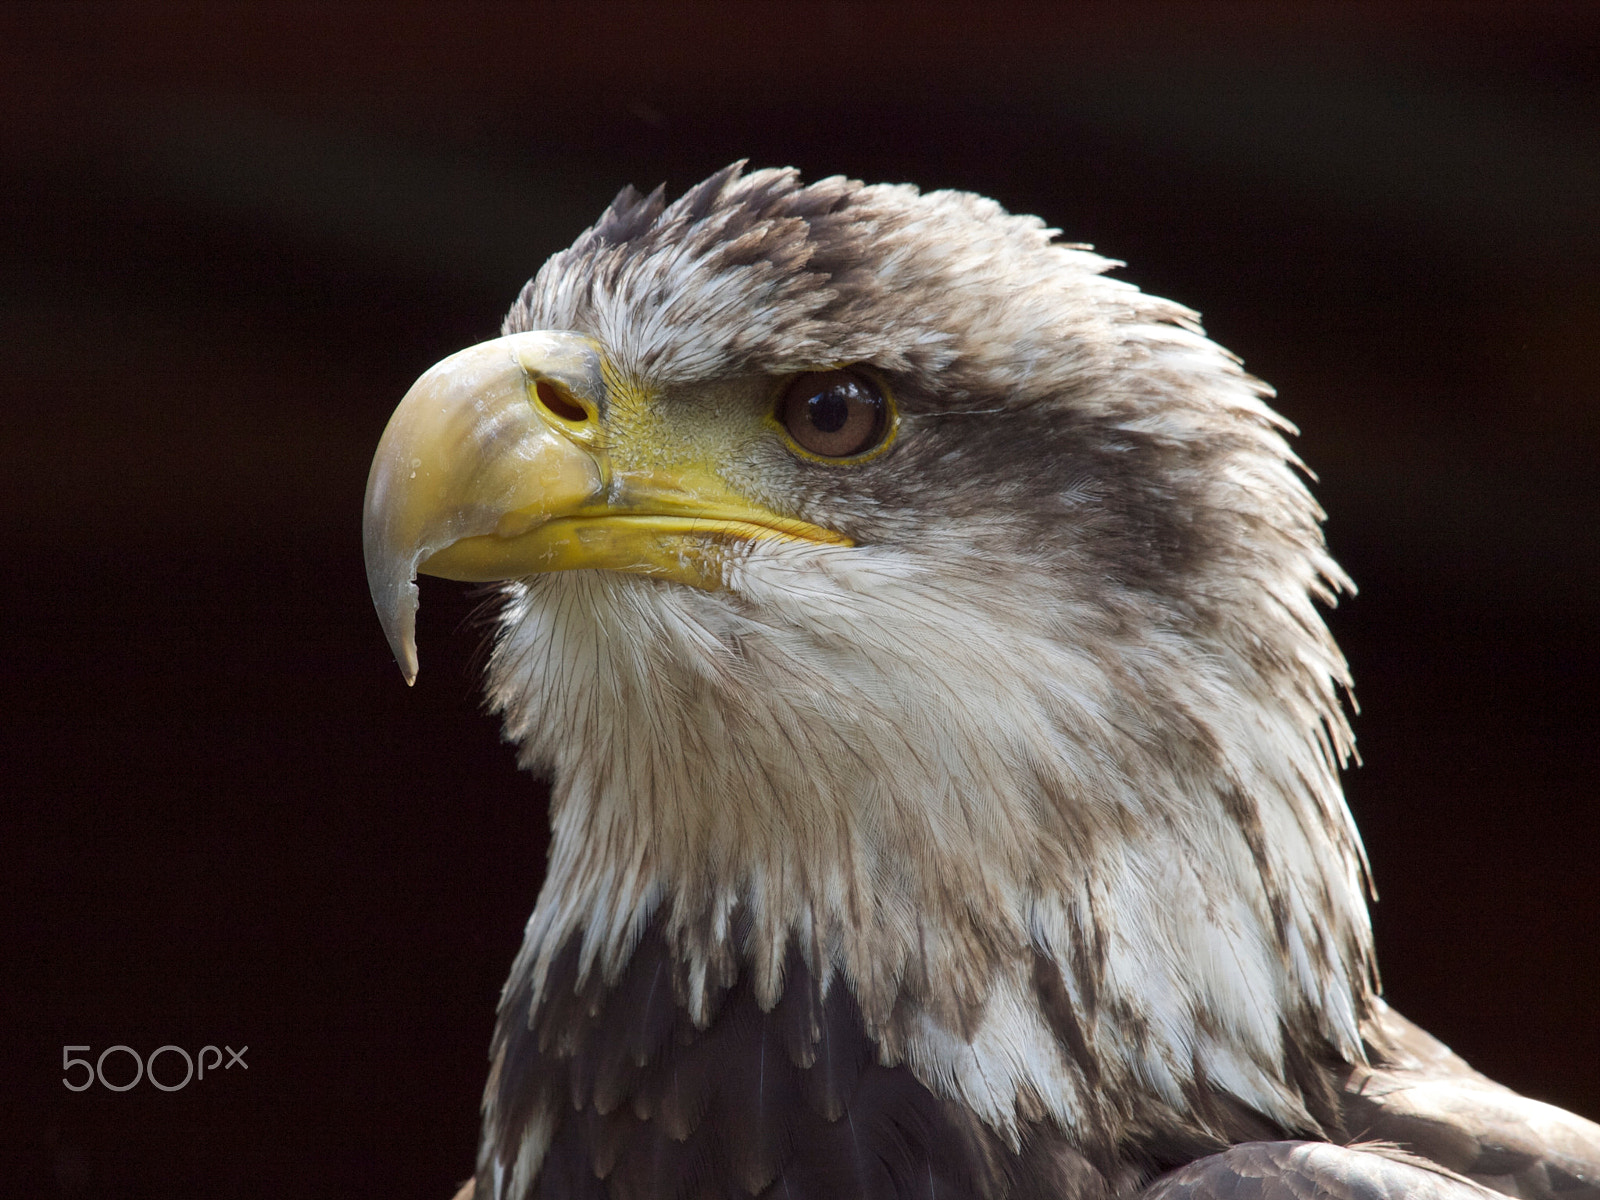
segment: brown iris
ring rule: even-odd
[[[849,458],[866,452],[881,443],[888,429],[888,403],[878,386],[861,373],[847,369],[803,373],[789,384],[779,404],[776,416],[801,449],[822,457]]]

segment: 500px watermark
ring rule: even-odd
[[[159,1047],[143,1058],[129,1046],[120,1044],[104,1048],[93,1063],[87,1058],[72,1056],[75,1051],[92,1051],[89,1045],[63,1045],[63,1085],[70,1090],[81,1093],[98,1081],[102,1087],[115,1092],[127,1092],[145,1078],[159,1090],[167,1092],[179,1091],[195,1078],[203,1080],[208,1069],[215,1073],[219,1065],[224,1071],[237,1066],[248,1069],[244,1056],[250,1047],[245,1046],[236,1051],[231,1047],[224,1047],[229,1057],[224,1065],[221,1049],[213,1045],[203,1046],[198,1053],[198,1072],[196,1062],[184,1048],[170,1044]],[[114,1083],[107,1079],[105,1069],[108,1057],[120,1054],[132,1060],[133,1076],[128,1082]],[[156,1063],[164,1055],[181,1057],[185,1074],[177,1083],[163,1082],[156,1076]],[[163,1065],[163,1071],[170,1079],[176,1072],[176,1062]],[[82,1067],[81,1082],[74,1082],[70,1072],[77,1067]],[[117,1075],[124,1073],[119,1059],[113,1058]],[[207,1063],[208,1052],[213,1058]]]

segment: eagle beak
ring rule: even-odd
[[[844,536],[774,512],[737,495],[692,453],[664,466],[661,447],[615,446],[601,420],[607,391],[599,345],[574,333],[539,331],[510,335],[457,352],[423,374],[403,398],[383,433],[368,477],[362,536],[369,588],[389,643],[408,685],[419,672],[415,638],[418,572],[480,583],[574,568],[597,568],[647,574],[706,589],[722,587],[724,552],[729,543],[772,539],[850,545]]]
[[[540,381],[560,390],[588,415],[602,392],[599,349],[587,339],[564,333],[534,332],[512,335],[465,349],[442,360],[418,378],[389,420],[371,466],[365,494],[363,544],[370,592],[390,645],[407,683],[414,683],[418,670],[414,624],[420,596],[414,578],[431,558],[466,538],[496,536],[507,522],[531,526],[542,517],[581,506],[604,488],[601,465],[535,399]]]

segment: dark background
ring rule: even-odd
[[[628,182],[680,190],[731,159],[987,193],[1129,263],[1123,277],[1203,310],[1210,332],[1277,387],[1328,511],[1331,544],[1363,590],[1331,616],[1357,677],[1363,766],[1348,781],[1383,896],[1375,917],[1389,998],[1492,1075],[1533,1095],[1600,1117],[1597,639],[1600,413],[1600,44],[1592,6],[1388,4],[1022,9],[760,5],[725,8],[7,6],[0,13],[0,667],[5,805],[4,1129],[20,1151],[17,1195],[445,1197],[470,1168],[492,1010],[543,869],[544,799],[476,706],[474,600],[460,585],[424,583],[419,686],[404,688],[369,607],[358,527],[367,463],[389,411],[416,375],[444,354],[491,335],[520,284]],[[64,1089],[60,1047],[248,1045],[247,1063],[173,1093]]]

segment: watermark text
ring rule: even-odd
[[[248,1071],[244,1056],[250,1047],[203,1046],[194,1057],[177,1045],[162,1045],[143,1057],[129,1045],[117,1044],[102,1049],[96,1058],[75,1057],[73,1052],[93,1053],[90,1045],[67,1045],[62,1048],[63,1085],[69,1090],[81,1093],[96,1084],[115,1093],[129,1091],[145,1079],[159,1091],[170,1092],[181,1090],[193,1080],[204,1080],[207,1071],[228,1070],[237,1066]],[[224,1063],[223,1050],[227,1051],[228,1059]],[[160,1077],[157,1072],[158,1061],[161,1065]],[[112,1068],[108,1079],[107,1064]]]

